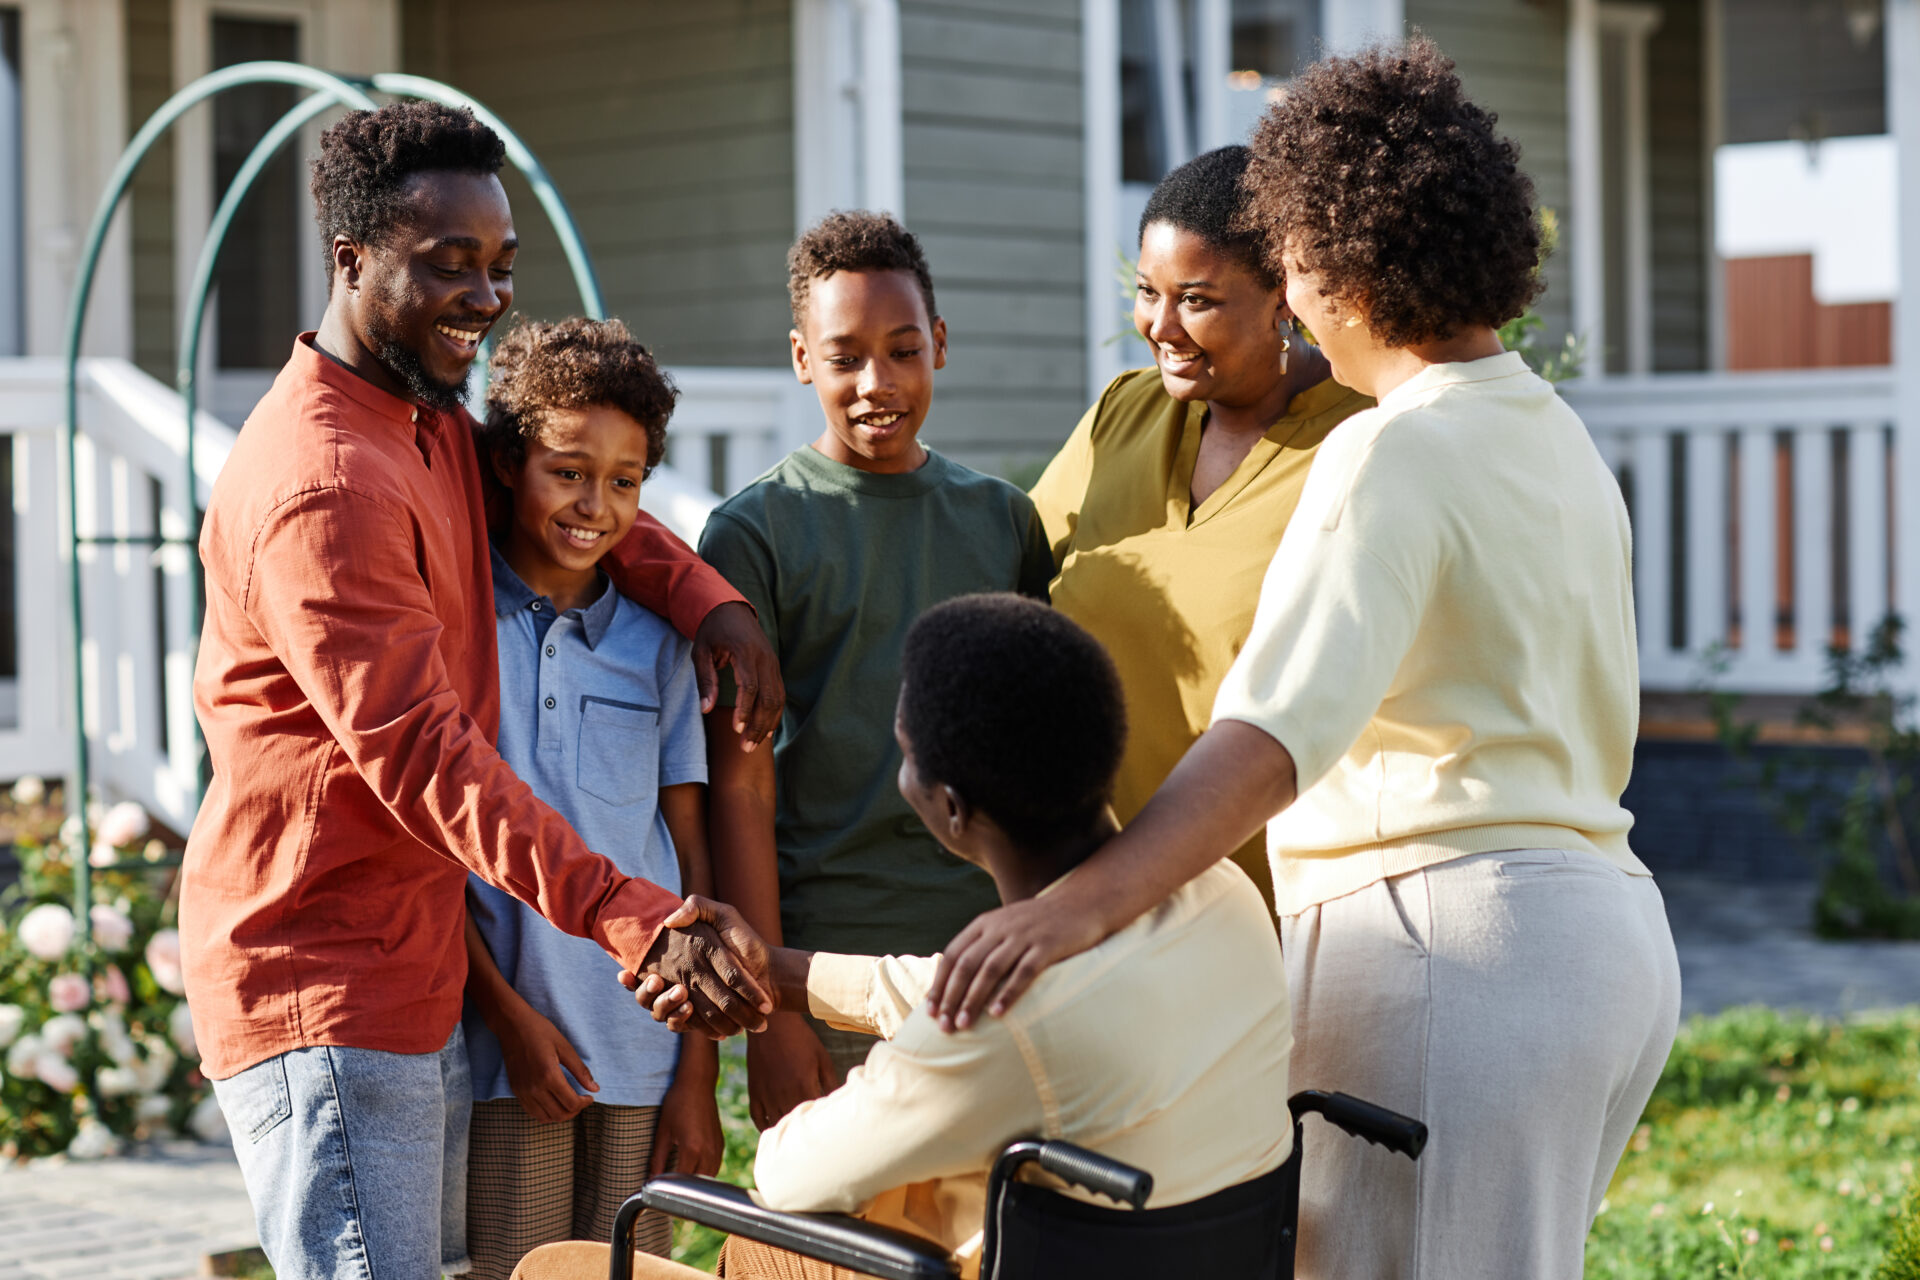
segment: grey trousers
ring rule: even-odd
[[[1305,1132],[1298,1276],[1311,1280],[1580,1280],[1585,1235],[1670,1050],[1679,1021],[1679,970],[1661,896],[1650,878],[1629,876],[1591,853],[1531,850],[1469,856],[1382,882],[1281,920],[1296,1037],[1290,1088],[1339,1090],[1423,1119],[1431,1130],[1428,1148],[1416,1164],[1309,1118]]]

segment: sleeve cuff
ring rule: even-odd
[[[869,1009],[869,997],[877,961],[872,957],[819,952],[813,955],[809,968],[807,982],[809,1012],[815,1017],[835,1027],[877,1034]]]
[[[593,924],[593,938],[628,971],[637,973],[658,936],[662,921],[680,906],[681,899],[663,887],[645,879],[630,878],[600,908]]]

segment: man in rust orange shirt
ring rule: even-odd
[[[760,1027],[771,1002],[715,933],[660,928],[679,898],[656,885],[621,875],[522,783],[496,753],[499,688],[484,499],[463,391],[481,340],[508,309],[517,239],[501,182],[502,142],[466,112],[415,101],[349,115],[325,133],[311,183],[332,273],[327,310],[250,417],[214,489],[200,542],[209,598],[194,691],[215,774],[189,843],[180,902],[183,948],[196,1036],[234,1137],[268,1256],[281,1276],[430,1277],[463,1271],[467,1064],[458,1029],[465,975],[464,888],[469,869],[609,952],[608,982],[622,969],[656,972],[700,989],[708,1034]],[[779,720],[778,666],[746,604],[670,533],[646,520],[604,562],[619,587],[696,638],[706,694],[718,660],[759,696],[740,716],[761,736]]]

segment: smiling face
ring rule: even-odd
[[[347,322],[359,346],[376,358],[401,393],[443,409],[459,403],[481,341],[510,307],[517,242],[507,197],[496,176],[452,171],[427,171],[411,175],[402,191],[409,218],[381,243],[362,246],[337,236],[334,247],[335,275],[347,285]]]
[[[495,465],[496,474],[513,495],[513,517],[501,552],[526,584],[564,609],[581,593],[591,593],[597,583],[596,566],[600,558],[623,538],[637,518],[641,485],[648,469],[649,443],[645,426],[620,410],[606,406],[546,410],[538,436],[527,441],[525,460],[517,467]]]
[[[1279,359],[1286,312],[1282,290],[1268,285],[1236,255],[1217,249],[1197,234],[1164,222],[1149,223],[1142,236],[1135,282],[1134,319],[1137,331],[1152,349],[1167,393],[1178,401],[1211,401],[1235,406],[1259,403],[1280,381]]]
[[[804,328],[790,332],[793,366],[801,382],[816,386],[827,427],[813,447],[831,459],[873,473],[902,473],[916,469],[927,456],[916,439],[931,402],[933,372],[945,365],[946,331],[944,321],[930,315],[918,283],[909,271],[838,271],[810,283]]]

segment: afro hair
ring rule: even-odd
[[[1150,224],[1164,223],[1197,236],[1209,246],[1238,260],[1267,288],[1278,287],[1279,280],[1264,259],[1262,237],[1244,224],[1247,195],[1243,182],[1252,154],[1246,146],[1234,145],[1211,150],[1170,171],[1154,189],[1141,216],[1138,232],[1142,241]]]
[[[1124,702],[1116,669],[1099,641],[1064,615],[1038,602],[1012,593],[958,597],[929,609],[911,626],[903,649],[900,718],[922,779],[953,787],[966,801],[993,819],[1023,849],[1036,850],[1089,829],[1109,804],[1126,737]]]
[[[478,439],[485,455],[510,470],[524,462],[528,442],[538,437],[551,410],[602,407],[617,409],[643,426],[648,440],[648,474],[664,455],[667,424],[679,393],[645,346],[635,341],[622,321],[575,318],[554,322],[521,322],[499,343],[489,367],[485,420]]]
[[[794,328],[803,330],[812,281],[843,271],[858,272],[906,271],[912,274],[920,289],[930,318],[938,315],[932,279],[926,258],[916,237],[888,214],[858,210],[840,210],[828,214],[800,235],[787,253],[788,285]]]
[[[505,147],[499,137],[468,110],[423,100],[408,100],[369,111],[351,111],[323,133],[319,153],[312,161],[311,191],[331,281],[333,240],[342,235],[360,245],[378,245],[405,222],[407,214],[401,191],[414,173],[433,171],[496,174],[505,162]]]
[[[1361,307],[1375,336],[1391,347],[1445,339],[1467,326],[1498,326],[1522,314],[1538,293],[1542,239],[1531,180],[1520,168],[1517,145],[1496,132],[1496,117],[1468,100],[1452,64],[1430,40],[1416,36],[1403,47],[1377,46],[1350,57],[1327,58],[1305,69],[1264,117],[1253,138],[1245,225],[1264,236],[1268,266],[1283,276],[1282,247],[1292,259],[1323,277],[1321,292]]]

